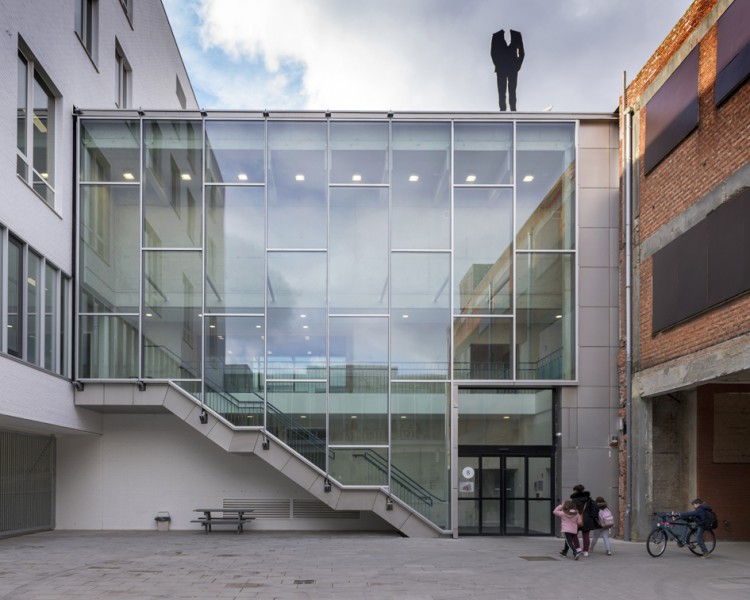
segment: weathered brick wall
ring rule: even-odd
[[[712,505],[718,517],[720,525],[716,533],[718,539],[725,540],[750,540],[750,522],[747,518],[748,486],[750,479],[750,463],[714,463],[714,393],[738,391],[747,391],[747,388],[736,386],[704,386],[698,390],[697,419],[698,423],[697,450],[697,496]]]

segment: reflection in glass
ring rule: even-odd
[[[388,192],[383,188],[332,188],[330,194],[330,228],[329,255],[330,281],[329,285],[330,309],[332,313],[386,313],[388,306]]]
[[[394,494],[443,529],[449,527],[450,472],[449,467],[450,443],[448,412],[449,384],[428,382],[393,382],[391,401],[391,435],[392,461],[391,484]]]
[[[81,131],[80,179],[84,182],[117,182],[124,183],[140,181],[140,134],[138,121],[81,120]]]
[[[530,483],[530,493],[529,495],[537,499],[548,499],[552,497],[552,469],[550,457],[528,457],[528,464]]]
[[[454,183],[458,185],[484,185],[511,184],[513,180],[513,127],[511,123],[455,123],[454,128],[454,154],[455,158],[454,175]]]
[[[325,382],[312,383],[292,382],[269,382],[267,388],[267,427],[269,432],[322,470],[326,468],[326,390]]]
[[[512,258],[513,254],[512,241],[512,190],[505,188],[483,188],[479,189],[459,189],[455,190],[454,209],[455,224],[454,229],[454,312],[465,314],[512,314]]]
[[[202,214],[202,180],[201,123],[186,121],[144,121],[144,181],[143,199],[144,221],[144,246],[156,248],[195,248],[201,246]]]
[[[357,485],[380,486],[388,485],[388,448],[337,448],[329,450],[329,473],[333,479],[345,485]]]
[[[263,121],[205,121],[206,137],[206,183],[265,183],[264,157],[265,153],[265,128]]]
[[[326,124],[322,122],[268,122],[268,245],[273,248],[326,248],[326,195],[327,183],[326,160]]]
[[[138,377],[139,346],[138,337],[138,315],[128,315],[124,316],[83,316],[80,318],[78,379],[97,378],[125,379]]]
[[[262,312],[264,307],[264,267],[265,245],[264,240],[265,230],[264,189],[256,187],[235,187],[214,186],[206,188],[206,307],[208,312]]]
[[[552,391],[548,389],[491,389],[475,388],[473,389],[459,389],[459,416],[458,437],[459,445],[500,445],[507,446],[540,445],[549,445],[553,444]]]
[[[393,170],[391,186],[392,190],[392,234],[391,247],[395,249],[446,249],[450,247],[450,123],[394,123],[392,129],[392,144]]]
[[[71,376],[70,362],[71,358],[71,331],[72,327],[70,306],[71,302],[71,279],[63,274],[61,277],[60,313],[58,337],[59,353],[60,357],[58,374],[68,377]]]
[[[386,318],[338,317],[329,319],[330,343],[329,407],[330,443],[335,444],[388,444],[387,422],[388,400],[388,323]]]
[[[205,320],[206,326],[205,337],[205,403],[233,424],[240,426],[259,426],[263,424],[264,401],[263,397],[264,345],[263,317],[226,317],[208,316]]]
[[[388,123],[343,122],[331,122],[330,127],[331,162],[330,182],[338,184],[380,184],[388,182],[388,163],[387,159],[388,143]]]
[[[573,249],[575,244],[575,128],[573,123],[518,123],[517,128],[517,175],[518,179],[516,195],[516,243],[518,249]]]
[[[551,535],[553,532],[553,519],[552,510],[553,508],[551,500],[528,500],[528,535]]]
[[[526,515],[525,510],[526,501],[521,498],[516,500],[507,500],[504,502],[505,514],[505,534],[526,534],[525,522]]]
[[[144,377],[159,378],[198,378],[201,374],[201,275],[201,252],[145,251],[144,256],[144,291],[143,322]]]
[[[269,378],[308,379],[325,379],[326,375],[326,253],[272,252],[268,254],[268,314],[267,373]]]
[[[444,379],[448,377],[450,337],[450,310],[449,303],[450,255],[446,253],[402,253],[394,252],[391,259],[392,277],[391,351],[392,377],[403,379]]]
[[[512,345],[513,323],[511,318],[477,317],[454,318],[454,379],[463,379],[488,380],[493,379],[507,380],[512,378]]]
[[[33,364],[40,365],[41,321],[42,300],[41,295],[41,257],[29,250],[27,256],[27,275],[26,286],[27,290],[26,351],[26,360]]]
[[[57,310],[58,290],[58,272],[49,263],[45,264],[44,309],[44,368],[52,371],[56,369],[57,349],[57,328],[58,314]]]
[[[8,292],[7,319],[7,350],[10,355],[19,358],[23,357],[24,323],[22,316],[23,298],[23,258],[24,254],[22,242],[9,235],[8,244],[7,288]]]
[[[549,254],[527,253],[518,255],[517,266],[517,317],[516,321],[517,379],[575,379],[575,341],[574,254]]]
[[[80,221],[79,270],[81,282],[80,289],[80,312],[137,312],[139,305],[140,249],[139,220],[139,187],[125,186],[93,186],[81,185],[80,190]]]

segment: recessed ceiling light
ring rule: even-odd
[[[248,179],[248,175],[244,173],[239,173],[237,177],[239,181],[247,181]]]
[[[308,417],[305,415],[300,415],[300,419],[305,419]]]
[[[305,179],[305,178],[304,174],[296,174],[295,176],[295,180],[298,181],[304,181]]]
[[[407,416],[405,415],[401,415],[401,417],[399,418],[403,419],[407,419]]]
[[[403,313],[402,318],[407,319],[409,318],[409,315],[408,314],[404,314]]]
[[[502,419],[506,420],[510,420],[510,416],[506,415],[502,417],[504,418]]]
[[[305,329],[307,329],[310,327],[307,325],[303,325],[304,330]]]
[[[557,319],[561,319],[562,317],[563,316],[559,314],[554,317]]]
[[[411,174],[408,179],[411,182],[415,182],[419,181],[419,176],[416,174]]]
[[[152,313],[148,312],[144,315],[147,317],[151,317],[152,315]]]
[[[469,174],[466,178],[466,182],[475,182],[477,178],[477,176],[473,174]]]
[[[531,182],[534,180],[534,176],[529,174],[530,175],[525,175],[523,178],[523,182]]]
[[[257,325],[254,327],[259,329],[263,327],[260,325]]]
[[[123,176],[123,179],[128,180],[134,180],[135,178],[132,172],[124,172],[122,176]]]
[[[217,327],[216,326],[215,324],[211,324],[210,323],[209,328],[213,329]]]
[[[362,177],[361,174],[353,174],[352,177],[352,181],[358,182],[362,181]]]
[[[305,314],[300,314],[300,318],[306,318],[307,315]]]
[[[192,177],[191,178],[191,174],[187,173],[182,173],[181,175],[181,179],[184,181],[191,181]]]
[[[351,419],[356,419],[359,417],[356,415],[351,415]]]

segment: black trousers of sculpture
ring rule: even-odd
[[[516,92],[518,72],[511,69],[506,71],[497,71],[496,75],[499,101],[499,107],[501,111],[507,111],[506,98],[506,92],[509,106],[511,111],[516,111]]]

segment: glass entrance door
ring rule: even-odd
[[[466,449],[463,453],[459,447],[458,524],[459,535],[550,535],[552,526],[552,500],[551,496],[552,460],[550,456],[538,456],[502,454],[489,454],[479,451]]]

